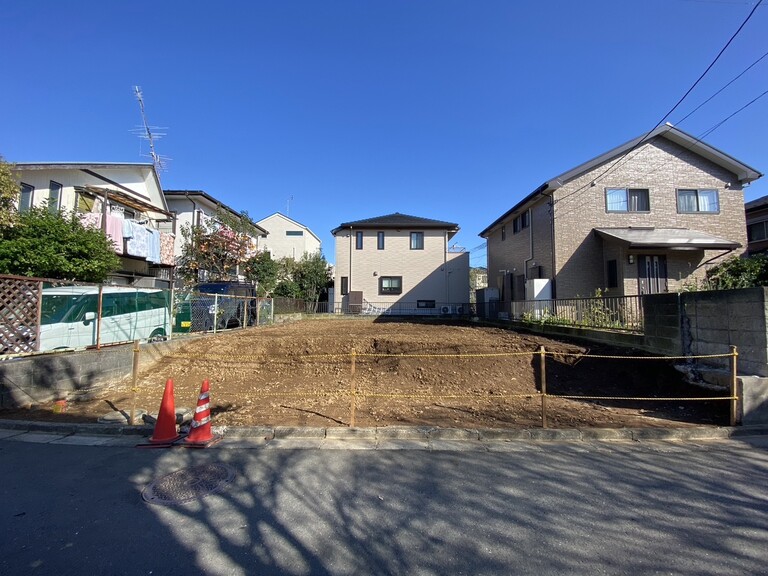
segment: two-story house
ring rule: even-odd
[[[742,188],[762,176],[760,172],[668,123],[545,182],[490,224],[479,235],[487,240],[489,284],[499,287],[502,303],[539,297],[567,298],[593,296],[598,289],[609,295],[632,295],[678,290],[687,282],[703,277],[706,267],[731,254],[742,254],[747,243]]]
[[[305,255],[311,255],[321,251],[321,240],[309,228],[280,213],[277,212],[257,222],[258,225],[269,231],[267,236],[262,242],[262,249],[269,252],[273,260],[288,258],[299,260]]]
[[[374,310],[397,313],[440,313],[455,312],[458,306],[465,306],[469,301],[469,252],[451,252],[449,242],[459,229],[457,224],[396,213],[389,215],[343,223],[331,231],[335,238],[334,309],[344,311]]]
[[[161,225],[173,219],[165,202],[157,173],[153,165],[144,163],[16,163],[13,168],[20,183],[19,210],[23,211],[33,207],[47,207],[51,210],[76,213],[86,225],[101,228],[111,240],[121,262],[120,270],[110,275],[108,281],[115,284],[128,284],[145,287],[169,287],[175,262],[173,254],[173,235],[160,230]]]
[[[748,251],[749,255],[768,252],[768,196],[763,196],[745,204],[745,212],[747,229]]]

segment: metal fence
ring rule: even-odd
[[[171,338],[175,334],[243,328],[274,322],[273,299],[136,287],[90,284],[0,275],[0,355],[100,346],[137,340],[150,341]]]

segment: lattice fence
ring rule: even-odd
[[[0,354],[10,354],[35,351],[39,322],[40,306],[43,283],[37,280],[2,276],[0,280]]]

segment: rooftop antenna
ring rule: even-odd
[[[292,194],[288,199],[287,202],[287,211],[286,216],[290,217],[290,204],[293,200],[294,198]]]
[[[159,139],[166,134],[158,131],[153,134],[152,129],[164,129],[156,126],[150,126],[147,122],[142,92],[140,86],[134,86],[134,93],[139,103],[142,119],[142,127],[136,128],[131,131],[137,134],[142,139],[148,140],[150,149],[149,155],[155,168],[158,173],[166,169],[166,161],[170,159],[156,153],[154,142],[155,139]]]

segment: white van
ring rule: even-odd
[[[105,286],[102,293],[102,314],[100,324],[98,320],[98,307],[99,287],[65,287],[43,288],[42,300],[39,351],[67,348],[80,348],[99,344],[107,344],[137,340],[156,340],[165,338],[170,332],[170,319],[167,294],[163,290]]]

